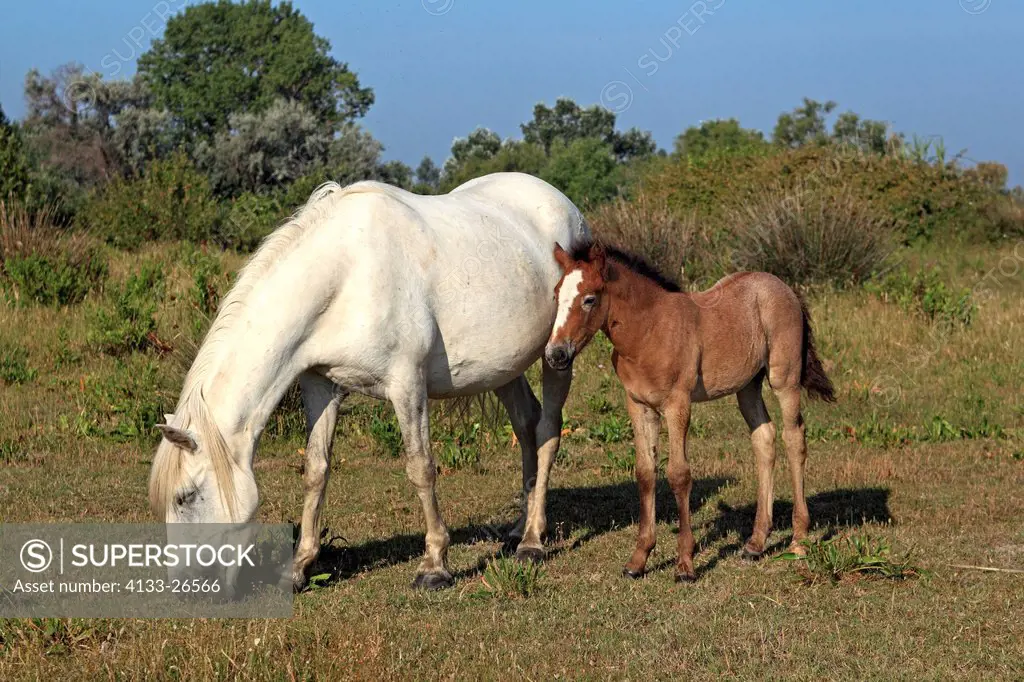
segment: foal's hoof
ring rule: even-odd
[[[412,584],[413,589],[425,591],[435,591],[448,588],[454,584],[454,580],[450,574],[446,573],[423,573],[417,575]]]
[[[695,573],[687,573],[677,572],[675,576],[675,583],[679,584],[682,583],[694,583],[697,579]]]
[[[628,578],[633,580],[637,580],[644,577],[645,573],[643,570],[635,571],[628,567],[624,567],[622,571],[622,575]]]
[[[519,547],[515,555],[518,562],[525,563],[539,564],[543,562],[545,555],[543,548],[525,547]]]
[[[741,557],[747,560],[756,561],[762,557],[764,553],[763,549],[752,548],[749,543],[744,545],[741,551]]]

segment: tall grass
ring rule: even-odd
[[[0,201],[0,282],[9,300],[20,305],[35,303],[46,305],[66,305],[78,303],[101,284],[107,275],[107,264],[102,251],[88,235],[63,231],[55,226],[56,207],[48,206],[32,212],[21,203]]]
[[[771,272],[791,284],[827,282],[840,286],[862,283],[881,269],[894,249],[894,220],[872,210],[871,206],[848,190],[831,188],[825,190],[804,186],[788,189],[775,185],[762,191],[750,202],[732,208],[728,215],[736,239],[732,259],[737,270],[755,270]]]

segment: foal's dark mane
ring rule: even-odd
[[[650,280],[666,291],[673,292],[681,292],[682,288],[677,281],[664,275],[641,256],[612,245],[602,243],[606,254],[609,259]],[[571,255],[574,260],[586,262],[590,262],[589,255],[590,244],[577,246]]]

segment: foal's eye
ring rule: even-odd
[[[597,296],[592,294],[584,297],[581,305],[585,308],[592,308],[596,304],[597,300]]]

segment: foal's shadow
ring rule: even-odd
[[[639,505],[636,485],[632,480],[603,485],[552,489],[548,495],[549,542],[547,558],[573,550],[601,535],[633,524],[638,517]],[[424,550],[424,535],[419,531],[351,546],[329,540],[324,545],[310,575],[327,574],[331,576],[319,584],[329,585],[374,568],[383,568],[408,562],[421,556]],[[881,487],[830,490],[810,496],[808,502],[813,529],[826,529],[824,539],[831,537],[841,528],[858,526],[867,522],[884,523],[892,521],[888,506],[889,490]],[[697,554],[698,576],[715,568],[720,560],[738,552],[753,527],[756,503],[733,507],[719,500],[716,518],[694,529],[698,540]],[[452,544],[472,544],[483,541],[502,541],[516,519],[510,518],[492,523],[476,523],[449,530]],[[779,500],[775,502],[773,543],[766,549],[765,555],[775,552],[787,542],[791,525],[792,502]],[[695,514],[724,487],[733,482],[731,478],[704,478],[695,481],[691,495],[691,513]],[[656,488],[656,519],[675,525],[679,523],[675,499],[667,482],[659,478]],[[453,577],[460,579],[477,575],[488,561],[509,551],[508,545],[482,558],[475,566],[457,572]],[[707,562],[701,555],[708,547],[728,537],[735,538],[722,546]],[[648,568],[656,572],[675,563],[673,548],[667,552],[672,557]]]

